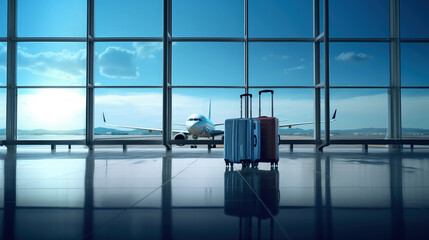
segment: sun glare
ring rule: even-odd
[[[18,128],[23,129],[37,129],[58,130],[81,129],[84,127],[85,103],[85,96],[83,90],[70,89],[43,89],[39,90],[22,90],[19,97],[18,108],[19,119],[18,124]]]

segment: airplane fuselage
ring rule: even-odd
[[[215,126],[211,120],[200,114],[191,114],[187,119],[185,124],[188,131],[193,137],[212,137],[213,135],[212,133],[214,129],[215,131]]]

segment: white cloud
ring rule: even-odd
[[[73,52],[65,49],[60,52],[43,52],[35,54],[31,54],[25,51],[25,49],[18,49],[18,69],[24,69],[30,71],[35,74],[45,76],[58,78],[58,79],[74,81],[80,78],[84,78],[86,70],[86,52],[84,49],[77,51]]]
[[[118,47],[107,47],[104,52],[101,53],[98,57],[98,63],[100,74],[110,78],[139,78],[139,72],[135,62],[136,55],[136,51],[132,51]]]
[[[262,60],[267,61],[265,60],[272,59],[277,59],[284,60],[289,58],[289,56],[285,55],[274,54],[272,53],[270,54],[268,54],[262,57]]]
[[[136,49],[137,55],[140,58],[155,58],[155,53],[159,51],[162,51],[163,47],[163,43],[161,42],[144,43],[140,42],[134,42],[132,46]]]
[[[363,53],[347,52],[343,52],[334,59],[341,61],[364,61],[373,58],[372,56]]]
[[[304,65],[300,65],[300,66],[293,67],[285,69],[283,69],[283,73],[286,74],[290,72],[291,71],[301,70],[305,69],[305,66]]]

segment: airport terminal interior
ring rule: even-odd
[[[215,0],[123,0],[0,0],[0,239],[326,239],[429,239],[429,60],[429,4],[427,0]],[[231,131],[229,121],[259,122],[249,119],[272,115],[278,119],[272,144],[264,143],[263,129],[250,138]],[[278,157],[278,162],[229,163],[230,149],[237,147],[237,156],[249,153],[252,160],[270,153]]]

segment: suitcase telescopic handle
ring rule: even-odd
[[[245,94],[241,94],[240,97],[240,118],[242,118],[243,114],[242,116],[243,108],[243,97],[249,97],[250,107],[250,118],[252,118],[252,94],[247,93]]]
[[[259,92],[259,117],[261,117],[261,94],[264,93],[271,93],[271,116],[274,117],[274,112],[273,97],[274,91],[272,90],[262,90],[260,91]]]

